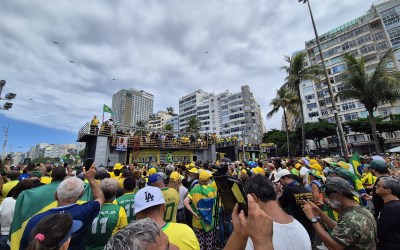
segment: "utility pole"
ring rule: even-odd
[[[8,131],[9,125],[6,126],[8,127],[3,127],[4,139],[4,141],[2,149],[2,159],[6,158],[5,157],[5,148],[7,144],[8,138]]]
[[[316,27],[311,8],[309,1],[310,0],[300,0],[297,2],[300,2],[307,3],[312,23],[320,56],[321,57],[321,61],[324,71],[327,84],[329,93],[332,103],[332,108],[335,118],[339,135],[339,139],[341,147],[343,151],[343,156],[348,156],[348,150],[346,145],[346,141],[344,135],[343,128],[340,120],[339,115],[336,104],[335,95],[334,97],[332,87],[330,81],[329,74],[326,67],[322,51],[319,38]]]

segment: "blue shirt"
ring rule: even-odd
[[[100,203],[96,201],[91,201],[85,203],[81,205],[75,203],[70,205],[54,208],[42,213],[36,215],[31,218],[27,224],[22,237],[20,245],[20,249],[26,249],[32,239],[30,237],[30,233],[40,220],[49,215],[55,214],[68,213],[71,215],[74,220],[78,220],[83,223],[82,227],[75,233],[72,236],[70,244],[68,249],[85,249],[86,239],[86,233],[87,229],[91,228],[93,220],[95,219],[98,214],[100,210]]]

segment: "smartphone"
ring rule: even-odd
[[[85,161],[85,166],[84,164],[85,168],[85,171],[88,171],[94,162],[94,158],[87,158]]]
[[[215,176],[214,179],[216,183],[218,190],[219,195],[221,199],[223,205],[225,210],[232,211],[236,203],[239,205],[239,209],[244,211],[247,216],[248,208],[247,196],[243,187],[243,184],[241,180],[233,177],[227,176]]]

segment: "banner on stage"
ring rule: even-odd
[[[128,137],[117,137],[117,143],[116,150],[119,151],[127,151]]]

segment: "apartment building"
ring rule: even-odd
[[[262,136],[265,131],[260,107],[256,101],[253,94],[250,90],[249,86],[246,85],[241,87],[241,91],[237,93],[230,93],[228,90],[219,94],[210,94],[200,90],[194,92],[181,98],[179,102],[179,127],[182,132],[187,128],[187,121],[193,116],[197,118],[201,125],[200,133],[215,133],[219,136],[224,138],[236,135],[244,138],[247,142],[256,144],[261,142]]]
[[[146,124],[146,128],[153,129],[164,129],[165,125],[166,125],[168,120],[170,120],[173,116],[170,114],[164,111],[160,111],[156,113],[152,119],[148,120]]]
[[[333,29],[330,31],[319,36],[321,46],[329,76],[329,80],[334,94],[340,91],[344,88],[344,83],[342,78],[342,74],[345,69],[345,64],[342,55],[345,53],[349,53],[357,57],[364,57],[367,72],[372,72],[376,67],[383,55],[391,48],[396,48],[400,46],[400,1],[390,1],[381,1],[371,7],[371,9],[364,15]],[[301,89],[302,103],[304,111],[304,118],[305,122],[315,122],[319,119],[323,119],[333,123],[335,122],[332,106],[332,101],[329,95],[327,83],[323,82],[315,84],[311,82],[302,82]],[[355,99],[339,99],[337,102],[337,109],[339,112],[340,121],[344,122],[361,118],[366,118],[368,114],[362,103]],[[371,151],[370,139],[364,135],[353,133],[347,136],[347,144],[359,151]],[[308,56],[308,65],[320,64],[321,60],[318,49],[316,39],[305,42],[305,51]],[[400,102],[380,106],[375,113],[376,116],[385,116],[391,114],[400,114]],[[337,136],[332,138],[327,138],[326,144],[330,147],[339,147]],[[289,125],[296,126],[297,120],[291,117],[290,120],[295,123]],[[313,143],[310,141],[309,146],[310,150],[314,147]],[[400,59],[399,53],[396,59]]]
[[[117,125],[134,126],[140,121],[146,122],[153,113],[153,107],[154,97],[153,95],[142,90],[130,89],[122,89],[112,96],[112,109],[114,113],[112,116],[113,122]]]

